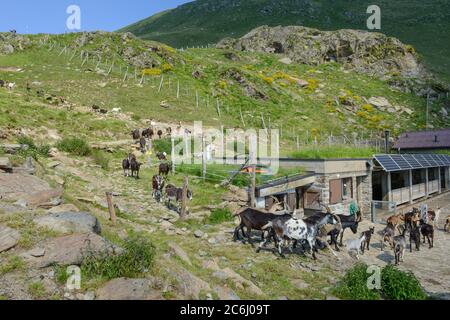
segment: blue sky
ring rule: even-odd
[[[192,0],[127,0],[123,1],[111,0],[40,0],[36,1],[30,0],[13,0],[9,1],[1,1],[0,10],[0,32],[8,31],[14,29],[21,33],[63,33],[67,31],[66,22],[69,16],[66,12],[69,5],[78,5],[81,10],[81,31],[91,31],[95,30],[114,31],[129,24],[150,16],[155,13],[177,6]]]

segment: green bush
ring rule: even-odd
[[[345,276],[341,282],[337,286],[334,291],[335,295],[340,298],[350,300],[379,300],[380,296],[379,292],[375,290],[370,290],[367,286],[367,281],[370,276],[367,272],[367,265],[362,264],[358,264],[347,272]]]
[[[210,216],[206,219],[208,224],[220,224],[226,222],[233,221],[233,216],[231,212],[227,209],[217,209],[212,211]]]
[[[123,277],[133,278],[137,277],[149,271],[153,265],[155,253],[155,248],[153,245],[145,236],[137,234],[125,240],[122,246],[123,252],[116,255],[111,255],[107,253],[102,254],[94,253],[87,254],[81,267],[82,274],[89,278],[101,278],[107,280]]]
[[[383,292],[385,298],[391,300],[423,300],[427,298],[419,282],[415,276],[410,272],[404,272],[397,269],[393,266],[388,266],[383,269],[381,278],[382,282],[382,286]]]
[[[57,148],[61,151],[69,153],[78,156],[88,156],[92,154],[92,150],[89,145],[87,141],[81,138],[65,138],[57,144]]]
[[[46,144],[42,144],[38,145],[34,142],[32,138],[27,136],[20,136],[17,141],[18,143],[19,144],[28,146],[28,149],[24,150],[20,150],[18,153],[19,156],[24,158],[31,157],[37,160],[39,156],[44,157],[48,157],[49,149],[50,151],[50,146]]]
[[[104,152],[102,151],[96,150],[92,152],[92,156],[96,164],[100,166],[104,170],[109,170],[110,157]]]
[[[381,273],[381,290],[370,290],[367,286],[367,280],[372,275],[367,273],[368,266],[364,264],[359,264],[348,271],[342,281],[341,280],[332,292],[339,298],[351,300],[377,300],[382,298],[389,300],[423,300],[427,298],[426,294],[421,287],[419,282],[411,272],[404,272],[397,269],[393,266],[386,266]]]

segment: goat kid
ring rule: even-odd
[[[365,238],[361,245],[361,249],[363,255],[365,251],[365,250],[370,251],[370,245],[371,239],[375,232],[375,227],[371,227],[369,230],[362,233],[362,236],[365,236]]]
[[[366,236],[364,233],[359,239],[347,240],[347,250],[349,253],[353,251],[356,251],[356,259],[359,260],[359,255],[360,253],[363,254],[362,248],[363,246],[363,244],[366,240]]]

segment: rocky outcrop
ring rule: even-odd
[[[121,249],[112,244],[108,241],[94,233],[90,233],[86,234],[78,234],[67,236],[54,238],[47,240],[40,244],[35,248],[23,254],[22,257],[33,266],[39,268],[43,268],[54,265],[66,266],[71,265],[81,265],[85,257],[90,254],[101,254],[106,252],[112,254],[120,253]]]
[[[404,44],[398,39],[379,33],[347,29],[334,31],[324,31],[300,26],[274,27],[263,26],[253,30],[246,35],[239,39],[226,38],[217,44],[218,48],[241,51],[282,54],[293,62],[311,65],[319,65],[331,61],[343,64],[347,69],[387,79],[394,77],[399,78],[430,79],[431,76],[420,62],[414,48]]]
[[[42,192],[50,192],[52,189],[47,182],[37,177],[29,175],[17,174],[4,174],[0,173],[0,197],[6,200],[13,201],[17,201],[29,197],[28,201],[29,200],[35,200],[38,198],[30,196],[35,196]]]
[[[261,26],[239,39],[224,39],[216,46],[220,48],[233,49],[241,51],[276,53],[285,55],[296,62],[312,65],[318,65],[328,61],[334,61],[344,64],[353,69],[366,73],[381,76],[396,73],[406,76],[422,76],[426,72],[418,60],[413,48],[402,43],[398,39],[387,36],[383,34],[364,31],[352,30],[322,31],[315,29],[299,26],[275,27]]]
[[[20,233],[16,230],[3,226],[0,225],[0,253],[8,250],[16,246],[20,238]]]
[[[97,234],[101,234],[101,227],[99,222],[97,218],[92,215],[88,213],[82,212],[63,212],[59,213],[56,213],[40,217],[33,219],[37,226],[45,227],[53,231],[59,232],[64,234],[75,233],[87,233],[92,232]]]
[[[110,281],[97,290],[96,295],[96,300],[141,300],[165,300],[162,296],[160,291],[153,288],[155,285],[153,279],[134,279],[119,278]]]

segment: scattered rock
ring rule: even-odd
[[[215,287],[214,290],[220,300],[225,301],[236,301],[241,300],[239,296],[231,289],[226,287]]]
[[[175,243],[174,242],[170,242],[168,245],[171,251],[183,261],[189,265],[192,266],[192,263],[189,257],[185,251],[179,246]]]
[[[13,169],[10,161],[9,158],[4,157],[0,157],[0,170],[2,170],[9,173],[12,173],[12,169]]]
[[[20,234],[18,231],[5,226],[0,226],[0,253],[11,249],[16,246],[20,238]]]
[[[292,59],[288,57],[286,57],[281,59],[278,61],[284,64],[289,65],[293,63]]]
[[[203,231],[199,230],[198,230],[194,232],[194,236],[197,238],[199,238],[199,239],[204,237],[204,235],[205,235]]]
[[[303,290],[308,288],[310,286],[307,283],[302,280],[298,279],[295,279],[291,280],[291,283],[298,289]]]
[[[45,252],[45,248],[35,248],[28,252],[29,255],[36,258],[42,257],[44,256],[46,251]]]
[[[211,289],[208,283],[181,267],[175,266],[168,266],[170,274],[177,280],[177,289],[182,295],[184,299],[190,299],[199,300],[201,292],[210,292]]]
[[[80,212],[63,212],[59,213],[56,213],[45,216],[40,217],[33,219],[37,226],[45,227],[51,230],[65,234],[70,233],[87,233],[92,232],[97,234],[101,234],[101,227],[99,222],[97,218],[92,215],[88,213]]]
[[[26,260],[32,265],[38,268],[43,268],[55,265],[67,266],[72,265],[81,265],[82,262],[87,254],[98,254],[105,253],[114,254],[119,253],[121,249],[94,233],[90,233],[86,234],[79,234],[53,238],[45,241],[32,250],[21,255]],[[37,252],[37,248],[46,250],[44,256],[40,257],[35,257],[31,254]]]
[[[53,169],[59,166],[60,164],[61,166],[61,163],[57,161],[53,161],[49,163],[48,162],[47,166],[49,169]]]
[[[213,273],[213,276],[218,279],[222,281],[227,281],[225,280],[229,279],[229,275],[225,272],[220,270],[221,271],[217,271]]]
[[[101,300],[165,300],[162,296],[160,291],[153,289],[154,282],[150,279],[136,279],[118,278],[120,279],[115,279],[108,282],[96,291],[96,300]]]
[[[49,210],[48,211],[49,214],[55,214],[67,212],[73,212],[71,213],[79,212],[79,210],[75,205],[71,204],[64,204],[52,208]]]
[[[389,108],[392,106],[388,100],[386,98],[382,97],[371,97],[367,102],[377,108]]]
[[[28,201],[27,197],[31,197],[33,194],[41,192],[49,192],[52,190],[47,182],[37,177],[30,175],[12,173],[14,174],[6,174],[0,173],[0,197],[6,200],[11,201],[17,201],[23,199]]]

